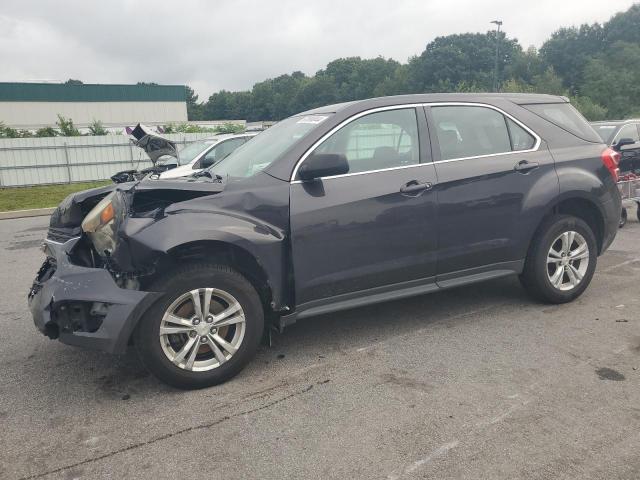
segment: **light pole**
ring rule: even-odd
[[[500,38],[499,35],[501,26],[503,22],[500,20],[494,20],[489,23],[497,25],[496,36],[495,60],[494,73],[493,91],[497,93],[499,84],[498,79],[498,70],[499,48],[499,42]]]

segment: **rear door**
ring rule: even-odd
[[[546,183],[558,191],[558,182],[551,156],[546,148],[540,149],[541,140],[527,127],[495,107],[475,104],[435,104],[426,107],[434,152],[434,162],[438,180],[437,190],[438,206],[438,282],[453,278],[459,275],[468,275],[488,270],[504,270],[517,269],[526,252],[525,239],[533,224],[538,222],[541,209],[532,208],[536,203],[536,184],[547,175]]]
[[[379,287],[404,284],[414,281],[421,285],[435,282],[436,257],[435,198],[433,190],[436,180],[434,167],[431,162],[424,113],[421,108],[403,106],[382,109],[353,117],[324,139],[312,152],[345,155],[349,164],[349,173],[306,182],[295,179],[291,184],[290,207],[292,249],[297,305],[336,301],[335,296],[360,292],[364,295]]]

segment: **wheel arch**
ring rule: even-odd
[[[196,240],[177,245],[167,251],[162,261],[168,263],[167,267],[187,262],[198,262],[221,263],[234,269],[244,276],[254,287],[258,293],[266,310],[272,308],[273,292],[272,283],[266,270],[256,257],[256,256],[244,248],[236,244],[219,240]]]
[[[559,214],[565,214],[574,216],[581,219],[587,223],[592,230],[596,238],[598,249],[598,255],[602,252],[603,248],[605,229],[605,217],[603,212],[597,201],[582,192],[567,192],[559,197],[546,209],[546,213],[540,220],[532,237],[529,242],[529,248],[531,248],[531,244],[537,235],[541,226],[550,215]]]

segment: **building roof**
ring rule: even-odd
[[[103,84],[78,84],[32,83],[0,82],[0,102],[146,102],[186,102],[186,87],[182,85],[151,85],[147,84],[133,85]]]

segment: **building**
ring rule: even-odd
[[[136,124],[140,122],[149,125],[158,125],[187,121],[186,88],[180,85],[161,85],[65,84],[0,82],[0,121],[11,128],[32,130],[55,125],[59,115],[72,119],[77,128],[85,128],[95,120],[100,120],[105,127],[113,129]]]

